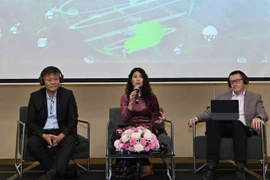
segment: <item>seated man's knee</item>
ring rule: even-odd
[[[169,151],[170,151],[172,146],[172,142],[171,137],[167,136],[169,135],[164,134],[160,134],[157,138],[159,142],[160,146],[166,146],[168,150]]]
[[[62,140],[61,144],[65,145],[74,146],[76,145],[76,141],[75,137],[71,135],[66,135],[68,136],[65,136]]]
[[[239,121],[232,121],[232,127],[233,131],[237,131],[235,132],[240,131],[245,131],[245,126],[242,122],[238,120]]]
[[[163,133],[159,135],[158,134],[158,138],[157,136],[158,140],[165,141],[170,141],[171,139],[169,136]]]
[[[239,120],[235,120],[237,121],[232,121],[232,125],[235,126],[244,126],[244,124]]]
[[[36,136],[31,136],[31,137],[27,139],[27,145],[26,143],[27,149],[31,152],[40,150],[36,147],[41,146],[41,143],[38,141],[40,141],[40,137]]]
[[[220,125],[220,121],[212,120],[210,120],[206,122],[207,126],[219,126]]]

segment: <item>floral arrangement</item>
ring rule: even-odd
[[[124,131],[121,136],[122,137],[114,142],[114,146],[116,149],[116,151],[121,151],[121,152],[125,151],[130,152],[148,152],[151,150],[158,150],[160,146],[156,136],[149,130],[147,128],[141,126],[137,127],[133,127]]]

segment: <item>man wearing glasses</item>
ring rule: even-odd
[[[76,143],[78,142],[77,131],[77,123],[78,115],[76,102],[72,91],[59,86],[63,80],[63,75],[59,69],[50,65],[42,71],[39,79],[40,85],[45,87],[32,93],[31,94],[28,107],[28,120],[27,124],[28,130],[28,138],[27,147],[30,152],[39,162],[46,171],[45,175],[41,176],[40,180],[49,180],[53,179],[57,176],[64,176],[66,169],[75,149]],[[57,157],[53,160],[54,154]],[[53,151],[57,149],[59,151]]]
[[[245,180],[244,169],[244,165],[246,161],[247,138],[252,136],[254,132],[255,133],[260,131],[260,123],[264,124],[268,120],[268,116],[266,112],[260,95],[249,91],[246,89],[246,85],[249,83],[248,78],[242,71],[237,70],[230,73],[228,79],[228,85],[232,90],[218,95],[216,99],[223,100],[230,100],[230,99],[239,101],[239,121],[211,121],[211,108],[209,108],[203,112],[194,117],[188,120],[188,124],[190,127],[193,126],[194,122],[201,121],[208,121],[207,126],[207,159],[208,163],[207,170],[206,174],[202,178],[202,180],[211,180],[216,178],[216,170],[215,165],[219,162],[220,142],[221,137],[231,137],[233,140],[234,151],[235,157],[235,162],[237,166],[235,174],[235,180]]]

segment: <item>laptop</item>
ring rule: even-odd
[[[227,121],[234,120],[238,120],[239,118],[239,104],[238,100],[211,100],[211,110],[212,120],[223,120]]]

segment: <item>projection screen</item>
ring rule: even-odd
[[[0,0],[0,79],[32,79],[37,78],[44,67],[51,65],[59,67],[66,78],[77,79],[97,79],[126,78],[133,67],[143,67],[151,78],[189,78],[193,79],[200,78],[226,78],[231,71],[238,69],[243,70],[249,77],[268,78],[270,74],[270,0],[265,0],[121,0]]]

